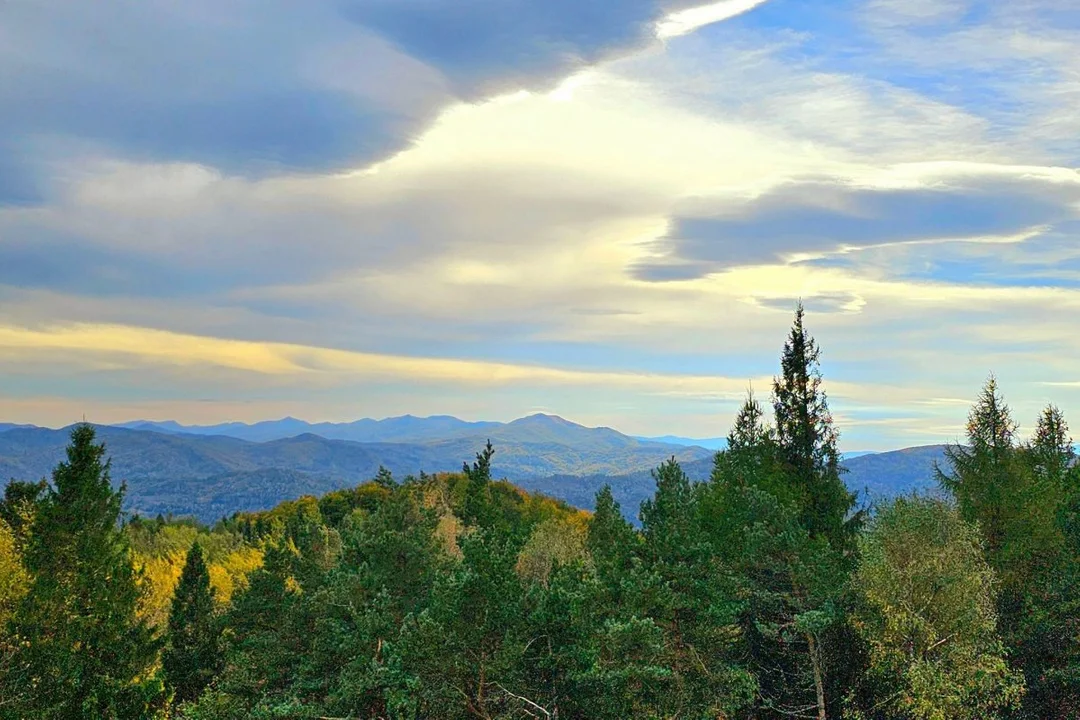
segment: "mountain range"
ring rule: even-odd
[[[693,480],[708,478],[715,450],[691,444],[630,437],[609,428],[588,428],[552,415],[537,414],[510,422],[467,422],[446,415],[423,419],[411,416],[346,423],[309,423],[291,418],[252,424],[233,423],[210,426],[187,426],[172,422],[137,421],[117,426],[97,426],[112,459],[112,477],[127,484],[127,510],[141,514],[174,513],[211,521],[238,511],[263,509],[307,493],[317,495],[370,480],[383,465],[397,476],[459,470],[490,439],[496,450],[492,472],[530,490],[540,491],[582,507],[590,508],[597,489],[609,483],[628,516],[635,516],[640,501],[652,494],[651,469],[672,456],[679,460]],[[933,463],[942,459],[942,445],[845,458],[848,485],[875,498],[932,487]],[[32,480],[47,477],[63,455],[70,431],[0,423],[0,478]]]

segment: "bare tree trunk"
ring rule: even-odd
[[[813,633],[807,633],[807,637],[812,665],[817,699],[818,716],[818,720],[827,720],[822,670],[818,646]]]

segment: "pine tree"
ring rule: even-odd
[[[756,449],[772,437],[772,431],[765,423],[764,417],[765,413],[763,408],[754,396],[751,388],[745,401],[737,415],[727,438],[727,450],[734,452]]]
[[[986,558],[1001,583],[997,604],[1001,633],[1010,649],[1010,659],[1016,669],[1023,670],[1029,688],[1024,700],[1024,716],[1046,718],[1073,717],[1080,706],[1080,692],[1074,679],[1080,676],[1080,649],[1073,619],[1080,605],[1074,580],[1080,563],[1069,542],[1068,519],[1075,474],[1067,424],[1057,408],[1048,407],[1040,417],[1031,443],[1020,445],[1016,438],[1018,428],[994,378],[991,374],[969,415],[966,446],[950,446],[946,452],[951,472],[937,471],[940,484],[952,493],[965,520],[977,522],[985,540]]]
[[[679,708],[699,708],[703,717],[725,717],[748,702],[753,694],[753,679],[734,659],[738,634],[737,621],[741,605],[736,599],[733,580],[718,561],[701,522],[700,486],[695,486],[675,459],[671,458],[652,473],[657,485],[653,498],[642,503],[640,514],[642,525],[642,571],[635,579],[642,609],[664,632],[669,650],[667,661],[675,680],[663,717],[680,715]]]
[[[153,717],[164,701],[164,687],[154,668],[160,646],[149,627],[135,613],[142,595],[127,539],[119,524],[123,491],[112,490],[104,445],[96,444],[94,428],[84,424],[73,429],[66,462],[59,463],[52,476],[52,485],[38,504],[24,557],[26,568],[32,578],[29,591],[20,604],[12,627],[20,645],[12,664],[12,676],[0,678],[0,685],[27,688],[26,694],[11,705],[0,708],[3,717],[74,719],[132,719]]]
[[[1022,483],[1016,444],[1016,434],[1018,427],[1000,391],[995,377],[990,375],[969,415],[967,426],[967,446],[953,445],[946,448],[945,454],[952,471],[948,474],[939,469],[937,473],[939,483],[955,497],[966,521],[979,523],[987,543],[988,556],[997,571],[1002,568],[993,558],[1002,550],[1007,515],[1017,499],[1018,485]]]
[[[162,656],[162,664],[167,685],[173,690],[175,702],[188,702],[196,699],[221,668],[220,627],[214,608],[214,594],[201,546],[196,542],[189,551],[174,596],[168,623],[168,644]]]
[[[463,463],[463,472],[467,479],[465,497],[462,509],[462,519],[467,524],[484,526],[491,522],[492,508],[490,493],[491,469],[491,460],[495,451],[489,439],[484,450],[476,455],[476,460],[471,467],[467,463]]]
[[[1068,472],[1076,458],[1073,441],[1069,434],[1069,426],[1061,410],[1052,404],[1044,409],[1038,420],[1030,449],[1036,468],[1036,472],[1040,479],[1055,485],[1063,485],[1067,480]]]
[[[824,536],[838,549],[851,550],[862,515],[848,516],[855,504],[855,496],[847,490],[842,480],[838,447],[838,432],[834,426],[822,382],[820,367],[820,350],[804,326],[804,307],[798,303],[795,320],[781,358],[781,375],[773,380],[773,399],[776,437],[783,461],[787,466],[793,493],[798,497],[801,521],[813,537]]]
[[[628,521],[623,517],[619,503],[613,497],[610,486],[606,485],[596,494],[595,511],[589,523],[586,545],[601,582],[610,591],[615,591],[630,570],[632,557],[638,546],[638,536]]]

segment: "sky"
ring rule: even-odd
[[[703,6],[699,0],[101,0],[0,2],[0,421],[60,426],[83,418],[104,424],[139,418],[201,423],[294,416],[313,421],[435,414],[503,421],[540,411],[637,435],[723,436],[749,387],[765,402],[796,303],[804,301],[844,451],[886,449],[959,439],[972,399],[993,371],[1024,431],[1051,400],[1080,420],[1080,9],[1073,0],[724,0]]]

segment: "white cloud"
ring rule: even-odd
[[[689,8],[672,13],[657,23],[656,28],[657,37],[661,39],[667,39],[688,34],[696,30],[709,25],[727,20],[747,12],[762,4],[768,0],[722,0],[711,4]]]

